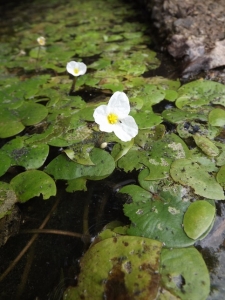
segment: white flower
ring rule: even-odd
[[[67,64],[66,68],[68,72],[69,73],[73,75],[73,76],[77,76],[82,75],[86,73],[87,67],[83,62],[78,62],[72,61],[68,63]]]
[[[37,38],[37,42],[38,42],[40,46],[44,46],[46,42],[46,39],[42,36],[41,36]]]
[[[130,107],[129,100],[126,94],[118,91],[113,94],[108,103],[108,105],[101,105],[95,109],[93,116],[101,131],[108,132],[114,132],[116,136],[120,139],[125,142],[129,141],[138,134],[138,127],[133,117],[129,115],[130,111]]]

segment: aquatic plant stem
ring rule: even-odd
[[[30,270],[32,266],[33,261],[35,252],[35,245],[34,243],[30,249],[29,248],[29,253],[27,255],[26,265],[25,265],[21,279],[19,286],[18,284],[17,293],[15,299],[21,299],[21,297],[24,291],[27,281],[27,279],[29,275]]]
[[[37,57],[36,61],[36,65],[35,68],[37,72],[38,69],[38,65],[40,52],[41,50],[41,46],[39,46],[38,49]]]
[[[69,96],[70,95],[74,92],[75,88],[75,84],[76,84],[77,77],[73,77],[73,80],[71,88],[69,92]]]
[[[78,233],[67,231],[51,229],[29,229],[31,230],[27,229],[29,230],[23,230],[18,233],[20,234],[24,234],[35,233],[48,234],[52,234],[63,235],[72,237],[83,238],[84,236],[84,234]],[[85,236],[87,236],[86,234]]]
[[[28,242],[26,245],[18,255],[11,263],[8,267],[3,273],[0,277],[0,281],[2,281],[10,272],[20,260],[33,243],[36,239],[38,237],[38,233],[37,233],[32,236],[32,237]],[[59,196],[48,214],[44,220],[39,228],[39,229],[43,229],[49,220],[52,214],[55,210],[59,203],[60,199]]]

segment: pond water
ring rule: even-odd
[[[143,8],[128,1],[102,0],[77,1],[73,0],[54,0],[48,1],[30,1],[1,3],[0,94],[0,230],[0,300],[19,299],[27,300],[82,299],[116,299],[222,299],[224,292],[224,233],[225,215],[224,211],[225,163],[224,128],[225,87],[221,84],[201,79],[180,86],[184,82],[179,76],[180,64],[161,51],[155,33]],[[94,122],[93,112],[100,105],[105,104],[116,91],[124,92],[128,95],[131,106],[131,115],[138,124],[139,134],[129,141],[123,142],[113,133],[102,133]],[[76,78],[66,72],[66,64],[70,61],[83,61],[87,66],[87,73]],[[47,44],[39,45],[36,38],[44,36]],[[86,252],[96,236],[95,244]],[[98,236],[108,222],[108,227]],[[133,279],[126,279],[134,272]],[[73,81],[76,87],[71,91]]]

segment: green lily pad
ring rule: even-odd
[[[223,190],[220,184],[216,181],[214,176],[209,174],[204,170],[201,166],[190,159],[181,158],[173,162],[171,166],[170,173],[174,181],[193,188],[195,193],[208,199],[221,200],[225,199]]]
[[[49,151],[49,146],[45,144],[41,144],[37,145],[34,144],[30,145],[26,145],[26,143],[25,139],[18,137],[17,138],[10,141],[3,146],[0,150],[0,157],[5,156],[7,157],[5,161],[6,163],[9,159],[9,166],[21,166],[27,169],[27,170],[32,169],[36,169],[42,166],[44,163],[48,155]]]
[[[64,151],[69,158],[73,161],[83,165],[94,165],[90,158],[90,153],[94,146],[93,144],[89,144],[81,145],[80,143],[73,145],[73,148],[69,148],[65,150]]]
[[[6,108],[3,108],[0,112],[0,138],[4,138],[9,137],[15,135],[19,133],[27,126],[36,124],[43,120],[47,115],[48,111],[45,106],[44,106],[40,104],[28,102],[24,102],[23,104],[16,109],[12,109],[10,110]]]
[[[169,176],[170,165],[175,159],[179,158],[190,157],[190,152],[186,144],[178,136],[174,134],[169,134],[171,135],[166,135],[161,139],[154,142],[151,146],[151,150],[149,154],[149,162],[147,166],[150,170],[150,174],[146,178],[146,180],[155,180],[165,178]]]
[[[217,174],[216,178],[218,183],[225,189],[225,165],[223,165],[220,169],[218,173]]]
[[[4,182],[0,182],[0,219],[6,215],[11,213],[12,210],[14,205],[17,201],[17,197],[11,185],[9,184]]]
[[[5,138],[16,135],[17,134],[21,132],[25,127],[18,118],[18,117],[13,114],[13,112],[7,109],[1,109],[0,112],[0,138]]]
[[[127,194],[132,198],[132,202],[124,205],[124,214],[129,217],[131,223],[130,227],[127,231],[128,235],[142,236],[158,240],[162,242],[167,247],[185,247],[194,244],[194,240],[189,238],[185,233],[182,226],[184,214],[191,202],[185,200],[182,187],[178,185],[172,185],[168,184],[168,186],[161,186],[155,194],[153,194],[145,190],[138,186],[133,185],[129,185],[121,189],[120,192]]]
[[[77,163],[70,160],[64,155],[60,155],[54,159],[49,163],[45,169],[46,172],[54,176],[55,179],[61,179],[68,180],[75,179],[80,177],[93,180],[99,180],[104,178],[110,175],[113,171],[115,167],[115,163],[113,157],[108,153],[102,150],[95,148],[90,152],[90,158],[94,165],[88,166],[82,165]]]
[[[204,111],[202,112],[201,110],[200,112],[196,110],[192,111],[177,109],[178,108],[174,108],[166,110],[165,109],[162,113],[162,116],[165,120],[170,122],[174,124],[181,123],[183,123],[185,119],[186,120],[195,120],[197,119],[203,121],[207,121],[207,117]]]
[[[9,168],[11,164],[11,160],[6,153],[0,151],[0,176],[4,175],[7,171]]]
[[[203,80],[196,80],[198,81],[193,81],[184,85],[178,89],[178,97],[176,101],[176,106],[181,109],[185,107],[201,107],[202,105],[206,105],[211,103],[215,104],[219,104],[225,106],[225,87],[223,84],[211,81]]]
[[[215,206],[211,205],[209,202],[202,200],[198,201],[196,201],[192,203],[191,204],[188,208],[184,215],[183,226],[184,224],[184,230],[189,237],[193,239],[197,239],[201,237],[208,229],[211,225],[215,217],[216,209],[215,211]]]
[[[42,193],[43,199],[47,199],[51,197],[56,195],[56,186],[54,181],[50,176],[43,172],[38,170],[31,170],[21,173],[13,178],[10,183],[16,194],[19,202],[25,202],[32,198],[36,196],[40,196]]]
[[[213,126],[217,126],[221,127],[225,126],[225,110],[220,108],[216,108],[214,109],[209,113],[208,117],[209,123]]]
[[[207,138],[203,136],[199,135],[193,135],[194,140],[197,145],[206,155],[214,157],[214,156],[218,156],[220,152],[219,150],[214,143]]]
[[[116,236],[118,237],[108,238],[92,246],[85,254],[81,261],[81,272],[78,279],[78,283],[77,287],[69,287],[64,294],[64,300],[81,299],[89,299],[98,300],[105,297],[115,299],[123,298],[124,299],[135,299],[138,294],[138,299],[147,299],[152,300],[156,298],[158,291],[159,275],[158,271],[159,265],[159,256],[161,248],[161,243],[153,240],[140,237],[122,236]]]
[[[204,261],[200,253],[194,248],[190,247],[191,248],[173,249],[163,249],[161,256],[161,264],[160,273],[162,277],[161,282],[162,286],[172,294],[178,297],[183,300],[206,300],[209,294],[210,290],[210,282],[209,273],[206,266]]]

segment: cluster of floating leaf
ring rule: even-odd
[[[55,74],[62,73],[58,76],[35,74],[32,78],[22,81],[15,77],[13,83],[9,80],[4,82],[0,115],[0,137],[4,139],[17,135],[17,137],[6,142],[0,149],[0,175],[3,176],[11,166],[21,166],[25,170],[12,178],[10,182],[0,182],[0,187],[7,199],[1,207],[0,216],[8,215],[16,201],[24,202],[42,193],[44,200],[56,194],[56,180],[65,180],[67,185],[66,191],[87,190],[86,180],[100,180],[108,177],[117,168],[127,173],[135,170],[139,172],[137,184],[123,187],[120,191],[129,200],[124,205],[124,213],[130,220],[130,226],[119,226],[103,231],[99,236],[100,242],[91,248],[80,264],[84,273],[75,292],[71,288],[71,294],[75,294],[74,299],[87,296],[91,300],[93,288],[99,288],[101,294],[108,277],[113,267],[121,266],[129,283],[130,277],[137,271],[137,278],[149,278],[148,270],[154,270],[151,274],[155,288],[155,297],[161,286],[167,298],[193,299],[206,298],[209,292],[209,278],[207,269],[201,256],[193,246],[196,241],[205,237],[211,230],[215,217],[215,200],[224,200],[225,172],[225,145],[217,138],[225,125],[224,98],[225,89],[223,85],[207,81],[195,81],[180,87],[180,82],[160,77],[141,77],[144,72],[156,68],[160,63],[155,53],[143,45],[146,40],[142,29],[133,24],[123,22],[122,27],[126,26],[125,32],[116,34],[122,31],[118,16],[111,15],[116,25],[112,34],[106,35],[103,30],[98,32],[95,26],[95,19],[91,25],[93,31],[87,30],[82,18],[73,44],[55,43],[59,38],[67,42],[67,36],[75,34],[73,26],[59,26],[67,33],[54,36],[50,30],[47,34],[52,40],[51,49],[45,48],[46,42],[44,36],[37,39],[39,46],[29,52],[30,61],[22,55],[6,63],[9,69],[23,65],[24,72],[34,70],[33,62],[42,58],[42,68]],[[104,97],[87,103],[74,93],[75,85],[78,90],[84,85],[112,92],[112,96],[106,105]],[[74,46],[78,57],[100,55],[100,59],[89,65],[94,72],[86,74],[87,67],[84,63],[72,61],[67,63],[66,68],[69,74],[73,75],[73,83],[68,95],[69,79],[63,75],[68,57],[74,57]],[[98,270],[95,266],[104,258],[106,262],[105,272],[96,284],[91,285],[86,296],[82,294],[90,275],[89,269]],[[139,286],[140,279],[127,285],[130,294],[133,287],[137,287],[136,294],[149,290],[149,281]],[[61,148],[58,156],[45,165],[50,146]],[[163,113],[155,113],[153,107],[164,100],[169,102]],[[23,39],[23,49],[29,48],[30,40]],[[172,125],[175,129],[171,131],[165,128],[165,123]],[[112,141],[112,149],[103,150]],[[187,271],[184,264],[188,261],[191,266]],[[64,18],[68,25],[71,20],[69,16]],[[57,31],[57,23],[50,28]],[[46,105],[35,103],[46,101]],[[32,133],[32,126],[38,130]],[[111,41],[120,41],[114,45]],[[187,146],[190,140],[192,147]],[[19,134],[25,129],[25,134]]]
[[[121,140],[125,142],[129,141],[133,138],[138,134],[138,127],[133,117],[129,115],[130,111],[130,107],[129,100],[126,94],[123,92],[116,91],[112,96],[109,101],[108,105],[102,105],[96,108],[93,115],[95,122],[99,125],[99,129],[104,132],[114,132],[117,137]],[[72,61],[67,64],[66,68],[69,73],[76,77],[82,75],[86,74],[87,66],[82,62],[78,62]]]

